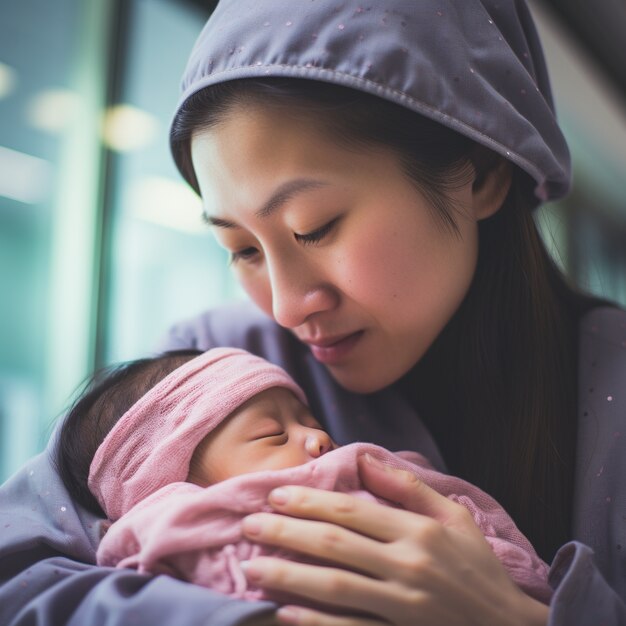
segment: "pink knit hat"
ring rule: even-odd
[[[250,398],[271,387],[284,387],[292,391],[302,402],[307,403],[304,393],[283,369],[243,350],[230,348],[214,348],[183,364],[153,387],[122,416],[98,448],[90,467],[88,486],[111,521],[115,521],[138,502],[167,484],[186,481],[191,458],[198,444],[232,412]]]

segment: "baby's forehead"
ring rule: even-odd
[[[273,386],[258,393],[251,399],[266,399],[270,398],[279,401],[292,400],[300,404],[303,404],[294,392],[294,391],[286,387],[280,386]]]
[[[293,391],[285,387],[278,386],[274,386],[257,393],[233,411],[236,412],[243,408],[250,407],[266,407],[270,409],[273,407],[280,408],[278,407],[297,409],[309,412],[307,405],[302,402]]]
[[[240,429],[252,424],[261,419],[282,422],[295,420],[306,425],[319,426],[319,422],[315,419],[307,405],[293,391],[286,387],[274,386],[259,392],[237,407],[223,420],[230,426],[225,426],[229,431],[236,427]]]

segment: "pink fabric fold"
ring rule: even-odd
[[[115,521],[137,503],[167,484],[186,480],[192,455],[203,438],[245,401],[271,387],[284,387],[291,390],[303,403],[308,404],[303,391],[283,369],[246,351],[232,348],[214,348],[192,359],[171,373],[152,388],[121,417],[99,447],[91,464],[88,482],[89,487],[110,520]]]
[[[357,470],[357,457],[366,452],[392,466],[413,472],[418,478],[443,495],[466,506],[494,552],[517,585],[529,595],[545,603],[549,602],[552,591],[547,582],[548,566],[542,561],[505,511],[494,499],[476,487],[458,478],[442,474],[432,469],[424,457],[412,452],[393,453],[372,444],[356,443],[339,448],[303,465],[275,471],[265,471],[238,476],[206,488],[180,482],[164,486],[134,507],[108,529],[98,549],[97,558],[100,565],[135,568],[141,572],[169,575],[206,586],[237,598],[290,600],[285,597],[276,598],[249,584],[239,563],[263,554],[315,563],[313,559],[285,551],[250,543],[241,534],[241,520],[253,512],[273,512],[266,502],[269,492],[278,486],[300,485],[342,492],[394,506],[391,502],[375,497],[365,490]]]

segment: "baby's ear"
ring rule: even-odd
[[[472,160],[475,172],[475,176],[472,188],[472,207],[476,220],[481,220],[492,216],[500,209],[510,189],[512,180],[512,167],[509,161],[486,149],[477,150],[476,156]]]

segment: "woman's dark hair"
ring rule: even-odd
[[[81,394],[71,407],[61,426],[55,451],[54,461],[64,484],[72,499],[94,514],[105,517],[104,513],[88,487],[89,469],[96,451],[106,436],[125,412],[156,384],[187,361],[202,353],[197,350],[179,350],[164,353],[156,357],[141,359],[102,369],[94,374],[86,383]]]
[[[433,434],[452,473],[478,485],[499,500],[544,559],[550,560],[558,547],[570,538],[577,412],[577,375],[578,321],[583,312],[601,302],[577,293],[567,282],[547,252],[536,228],[531,209],[535,204],[530,177],[511,164],[512,182],[505,202],[497,213],[479,223],[479,258],[473,282],[461,307],[422,359],[399,383]],[[198,191],[190,154],[192,134],[217,125],[236,106],[254,105],[275,106],[306,116],[333,140],[349,146],[375,145],[394,149],[409,179],[427,196],[443,226],[455,233],[454,209],[447,193],[468,180],[468,163],[474,166],[476,184],[503,159],[461,135],[400,106],[354,90],[306,80],[286,79],[247,79],[211,86],[190,97],[177,115],[172,128],[171,147],[176,162],[188,182]]]

